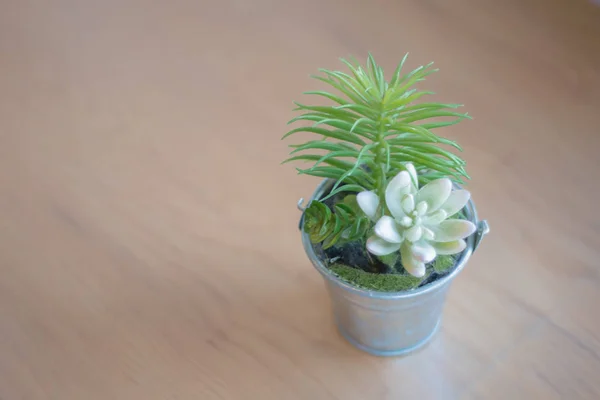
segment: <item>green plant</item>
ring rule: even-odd
[[[380,257],[389,257],[400,252],[403,268],[415,277],[424,277],[426,272],[426,264],[433,262],[438,255],[450,255],[462,252],[467,247],[464,239],[476,231],[475,225],[470,220],[447,218],[461,211],[470,199],[470,193],[465,190],[452,190],[452,182],[447,178],[439,178],[428,183],[422,189],[412,182],[417,182],[417,173],[412,163],[406,163],[407,171],[400,171],[389,183],[385,189],[385,202],[390,214],[377,217],[376,212],[380,203],[379,199],[373,191],[363,191],[357,195],[357,202],[365,214],[376,222],[372,234],[365,243],[369,252]]]
[[[284,138],[301,132],[315,134],[318,138],[290,146],[292,150],[289,158],[284,162],[301,161],[312,163],[309,168],[297,168],[299,173],[335,180],[334,186],[326,196],[310,203],[304,214],[304,230],[308,232],[313,243],[320,243],[326,248],[350,241],[376,240],[377,224],[392,224],[397,235],[393,239],[395,251],[402,246],[413,246],[414,252],[405,251],[406,254],[421,254],[424,239],[435,243],[435,237],[421,235],[421,227],[403,226],[408,220],[395,220],[389,216],[391,209],[411,205],[410,213],[417,213],[415,207],[427,207],[427,204],[416,205],[413,198],[386,199],[386,188],[402,172],[411,178],[413,188],[443,179],[461,184],[470,177],[466,173],[464,160],[449,149],[462,150],[456,142],[432,133],[436,129],[456,124],[469,116],[455,111],[461,105],[416,101],[434,93],[416,89],[415,85],[437,70],[431,68],[432,63],[402,74],[407,54],[398,65],[389,81],[385,79],[382,67],[369,54],[365,68],[355,61],[340,60],[349,68],[349,73],[320,69],[323,75],[313,77],[336,90],[336,94],[325,91],[312,91],[303,93],[329,100],[329,105],[312,105],[295,103],[300,114],[288,123],[303,123],[286,133]],[[343,202],[329,207],[324,202],[334,196],[359,192],[359,198],[370,198],[369,202],[359,201],[360,207],[353,207]],[[417,276],[424,276],[423,264],[433,262],[431,247],[427,242],[425,258],[406,270]],[[442,197],[429,201],[441,205],[448,199],[449,191],[443,191],[436,194]],[[393,264],[395,257],[383,258],[386,254],[368,249],[383,261]],[[402,264],[410,263],[405,255]],[[417,193],[407,192],[402,194],[413,196]],[[452,249],[457,250],[461,246],[455,245]]]
[[[325,250],[336,244],[355,241],[365,237],[370,227],[370,223],[369,218],[362,213],[356,201],[356,196],[351,195],[344,198],[343,202],[335,205],[333,211],[326,205],[318,201],[311,202],[305,211],[305,219],[304,230],[308,233],[310,238],[313,243],[322,243]]]

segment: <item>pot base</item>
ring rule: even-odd
[[[441,324],[441,319],[437,321],[432,331],[423,339],[419,342],[409,347],[396,350],[379,350],[362,344],[351,337],[348,332],[343,329],[342,325],[336,320],[336,325],[339,332],[350,344],[358,349],[378,357],[391,357],[407,355],[420,349],[429,343],[437,333],[439,331]]]

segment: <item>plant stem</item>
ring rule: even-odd
[[[381,112],[379,116],[378,131],[375,142],[376,142],[376,152],[374,162],[374,174],[377,196],[378,194],[380,204],[378,212],[379,216],[383,215],[385,211],[385,199],[386,177],[386,155],[385,136],[385,119],[383,115],[384,105],[382,99]]]

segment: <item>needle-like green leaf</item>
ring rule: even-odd
[[[324,128],[312,127],[302,127],[291,130],[283,137],[285,138],[295,133],[300,132],[306,132],[319,134],[324,136],[346,142],[348,142],[363,146],[367,144],[356,135],[353,135],[346,131],[342,130],[329,130]]]
[[[337,143],[324,141],[314,140],[302,144],[289,146],[295,149],[289,154],[294,154],[302,151],[309,150],[316,150],[339,151],[353,151],[358,155],[358,151],[354,145],[349,144],[341,142]]]
[[[337,195],[371,190],[380,197],[381,212],[385,211],[384,191],[386,183],[411,162],[417,168],[420,183],[447,176],[459,184],[470,178],[466,172],[464,160],[450,150],[463,150],[456,142],[433,133],[432,129],[448,127],[471,117],[457,111],[459,104],[422,101],[424,97],[435,93],[424,90],[417,90],[416,85],[437,70],[430,63],[403,73],[408,54],[404,55],[388,82],[385,78],[383,69],[369,53],[364,66],[354,60],[340,59],[347,68],[347,72],[323,69],[313,78],[337,91],[317,90],[303,92],[310,96],[317,96],[330,102],[326,105],[295,102],[299,114],[290,120],[289,124],[304,122],[304,126],[296,127],[285,134],[284,139],[299,132],[317,135],[315,139],[292,145],[289,158],[283,162],[308,162],[313,164],[307,169],[297,169],[299,173],[334,180],[332,188],[326,195],[327,200]],[[318,201],[313,201],[305,211],[305,229],[310,230],[310,239],[327,247],[345,240],[364,240],[373,223],[357,208],[345,208],[336,203],[331,209]]]

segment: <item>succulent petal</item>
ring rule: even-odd
[[[432,245],[425,241],[421,241],[412,244],[411,248],[411,252],[414,258],[420,262],[424,263],[428,263],[434,260],[436,256],[436,250]]]
[[[413,219],[407,216],[404,216],[399,222],[401,226],[405,227],[406,228],[410,227],[413,223]]]
[[[428,225],[437,225],[444,221],[447,217],[448,215],[443,209],[439,209],[434,212],[430,214],[423,217],[423,222]]]
[[[396,221],[392,217],[388,216],[382,216],[378,221],[375,226],[374,230],[376,235],[388,242],[393,243],[401,243],[403,238],[396,226]]]
[[[385,199],[387,207],[392,215],[396,220],[400,220],[405,214],[402,209],[401,202],[403,196],[411,192],[411,182],[409,173],[406,171],[401,171],[389,182],[385,192]]]
[[[364,191],[357,194],[356,199],[359,206],[364,213],[373,221],[375,221],[377,210],[379,206],[379,198],[374,191]]]
[[[447,178],[441,178],[431,181],[418,191],[416,198],[416,202],[425,201],[428,205],[429,212],[435,211],[446,202],[450,195],[452,190],[452,182]]]
[[[452,216],[462,209],[468,202],[470,198],[470,192],[466,190],[462,189],[460,190],[456,190],[452,192],[446,201],[441,207],[446,212],[448,216]]]
[[[430,241],[434,240],[435,239],[435,235],[432,230],[426,227],[423,227],[423,239]]]
[[[413,242],[415,242],[422,238],[422,227],[419,225],[414,225],[414,226],[410,228],[405,231],[405,237],[408,241]]]
[[[406,243],[401,246],[401,258],[402,264],[408,273],[416,277],[423,277],[426,271],[424,263],[419,261],[413,257],[410,244]]]
[[[402,211],[403,209],[404,213],[408,214],[414,211],[415,205],[414,196],[411,194],[407,194],[405,195],[404,195],[401,201]]]
[[[383,256],[388,255],[400,249],[400,243],[390,243],[379,237],[374,235],[368,238],[366,245],[368,251],[375,255],[379,256]]]
[[[433,242],[430,244],[434,247],[437,254],[442,255],[450,255],[462,252],[466,247],[466,242],[462,239],[457,240],[449,242]]]
[[[426,214],[428,209],[428,206],[426,202],[422,201],[418,203],[415,208],[419,216],[422,216]]]
[[[435,241],[440,242],[449,242],[464,239],[476,231],[476,226],[471,221],[455,219],[445,220],[439,225],[430,227],[435,236]]]

